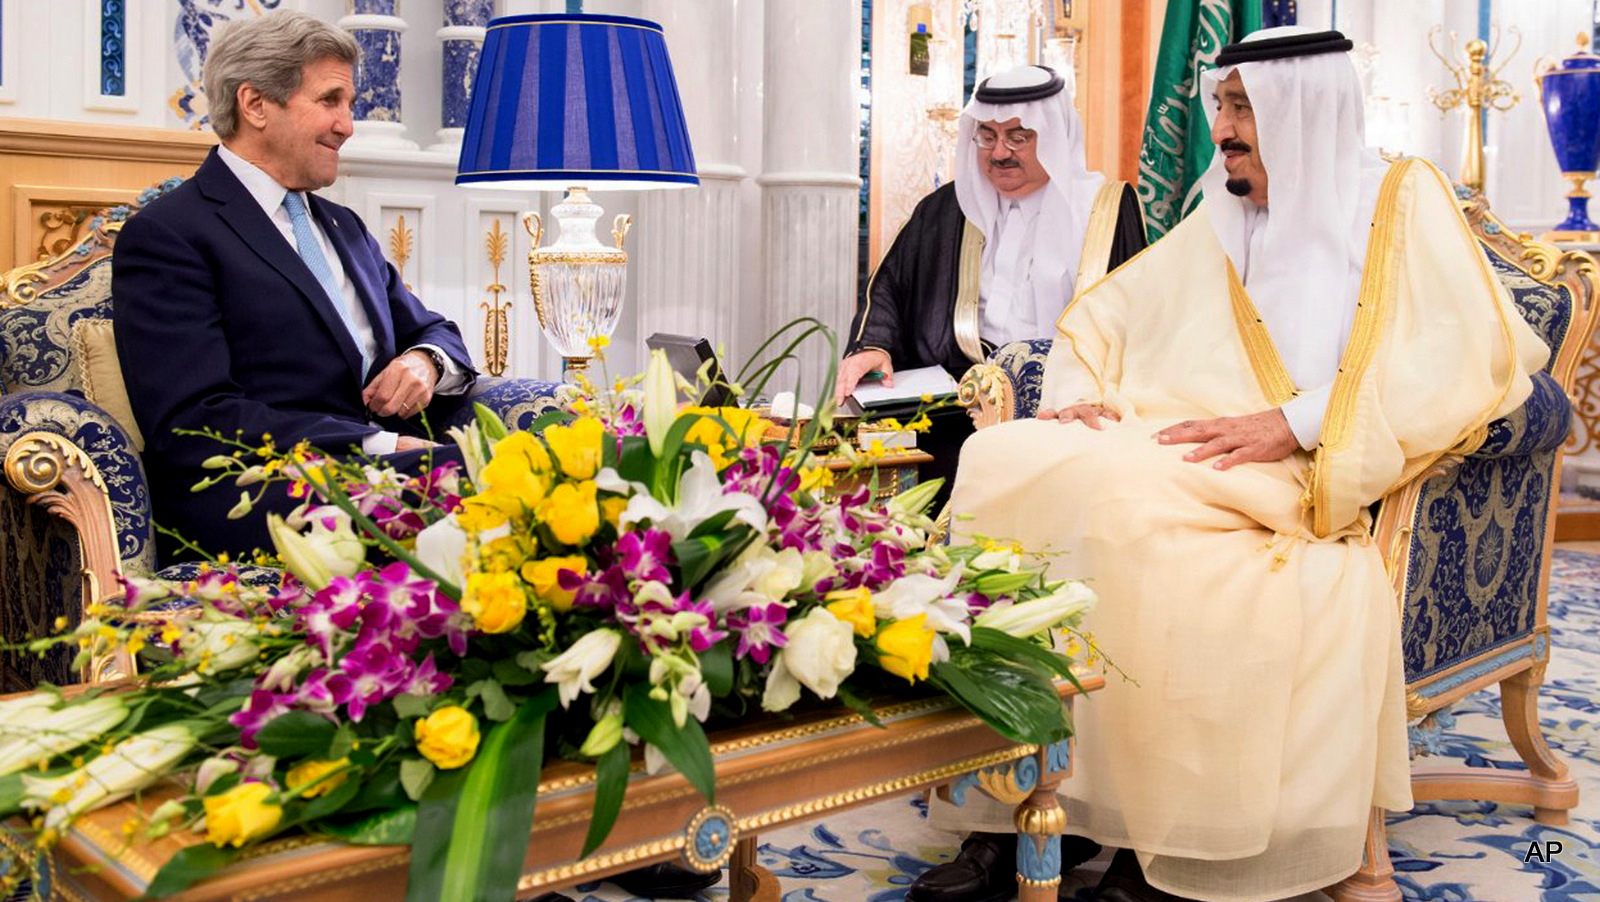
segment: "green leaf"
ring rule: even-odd
[[[494,679],[503,686],[523,686],[530,685],[540,680],[542,674],[538,674],[521,665],[518,660],[510,659],[500,659],[494,663],[493,670]]]
[[[490,721],[501,722],[509,720],[516,713],[516,707],[507,696],[502,686],[496,680],[486,679],[470,685],[466,691],[468,697],[477,697],[483,702],[485,715]]]
[[[1016,742],[1049,744],[1065,738],[1071,733],[1064,705],[1052,681],[1030,668],[1010,662],[990,651],[952,644],[950,660],[931,667],[930,679],[1000,734]]]
[[[588,831],[579,858],[584,858],[600,846],[609,834],[620,812],[627,787],[630,758],[629,746],[624,742],[619,742],[598,759],[596,771],[596,793]]]
[[[563,410],[552,410],[540,415],[530,425],[527,431],[538,435],[550,426],[570,424],[576,418],[573,414]]]
[[[376,771],[364,776],[360,781],[360,789],[355,798],[342,810],[346,813],[354,813],[393,808],[408,803],[408,798],[400,779],[399,764],[391,762]]]
[[[345,757],[350,754],[356,743],[356,737],[355,732],[351,724],[345,723],[339,725],[331,742],[328,752],[328,759],[335,760]]]
[[[1038,665],[1035,669],[1066,679],[1073,679],[1070,667],[1065,657],[1030,640],[1016,637],[1002,631],[987,627],[974,627],[971,631],[972,640],[971,645],[975,648],[992,651],[1006,658],[1022,664]]]
[[[316,825],[318,829],[346,842],[362,845],[399,845],[412,843],[417,821],[417,806],[408,804],[400,807],[378,811],[350,820],[336,820],[324,821]]]
[[[671,546],[675,557],[678,562],[683,585],[692,589],[698,586],[723,563],[743,550],[747,538],[754,533],[747,525],[742,524],[735,528],[716,534],[674,541]]]
[[[859,715],[868,723],[877,728],[882,729],[886,727],[869,704],[844,685],[839,685],[837,692],[837,697],[842,704]]]
[[[511,719],[488,729],[470,765],[437,778],[422,797],[413,844],[407,894],[408,902],[448,899],[463,902],[499,902],[513,898],[522,869],[532,829],[539,773],[543,763],[545,717],[556,705],[557,693],[553,687],[523,702]]]
[[[714,804],[715,772],[708,741],[699,723],[690,716],[681,728],[674,722],[668,703],[649,698],[650,686],[645,683],[636,683],[628,686],[625,693],[624,714],[626,725],[647,742],[657,747],[667,759],[709,802]]]
[[[709,691],[713,697],[723,697],[732,692],[734,684],[734,672],[732,646],[731,640],[725,639],[715,644],[698,656],[702,675]]]
[[[206,841],[180,850],[159,870],[141,898],[146,899],[165,898],[182,891],[197,882],[215,874],[232,862],[237,855],[237,851],[218,847]]]
[[[20,811],[25,788],[20,773],[13,773],[0,777],[0,817],[12,815]]]
[[[314,821],[336,814],[345,808],[359,792],[360,788],[361,775],[359,771],[350,771],[343,782],[326,794],[304,801],[283,826]]]
[[[434,781],[438,771],[431,762],[422,758],[408,758],[401,761],[399,768],[399,780],[407,796],[412,800],[420,801],[429,787]]]
[[[704,414],[682,414],[675,419],[663,441],[660,459],[664,461],[672,461],[677,458],[685,440],[688,431],[700,420],[706,418]],[[676,490],[675,483],[670,489],[673,494]]]
[[[306,711],[292,711],[280,715],[267,723],[255,735],[256,742],[262,753],[280,758],[326,758],[336,732],[336,726],[323,717]]]
[[[620,477],[630,482],[651,483],[654,474],[655,459],[650,450],[647,437],[643,436],[624,436],[620,442],[621,448],[616,468]]]
[[[689,539],[713,534],[722,530],[732,519],[736,513],[736,510],[729,509],[717,513],[699,523],[688,535]]]
[[[402,718],[418,718],[427,716],[431,710],[433,699],[426,696],[405,694],[394,697],[392,702],[395,713]]]

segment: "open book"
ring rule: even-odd
[[[955,395],[959,384],[940,365],[895,371],[894,387],[887,387],[875,379],[871,381],[863,380],[856,388],[852,396],[864,408],[870,410],[913,404],[925,395],[937,400]]]

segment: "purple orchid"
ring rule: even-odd
[[[360,616],[364,575],[358,578],[336,577],[299,610],[297,616],[310,644],[319,646],[326,659],[333,660],[336,641],[354,625]]]
[[[623,573],[631,580],[668,582],[671,578],[667,566],[672,562],[671,537],[666,531],[651,528],[624,534],[618,541],[616,547]]]
[[[256,745],[254,737],[261,727],[279,715],[289,711],[295,695],[291,693],[278,693],[262,688],[255,688],[244,708],[229,717],[229,722],[240,729],[241,745],[248,749],[256,749]]]
[[[779,627],[787,621],[788,609],[780,603],[769,603],[731,612],[727,618],[727,625],[740,636],[734,657],[741,659],[748,655],[761,664],[767,664],[772,648],[784,648],[787,644],[787,637]]]

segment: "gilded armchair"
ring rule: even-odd
[[[1460,204],[1499,277],[1509,288],[1521,313],[1553,350],[1549,364],[1534,379],[1534,391],[1521,409],[1490,424],[1484,445],[1470,455],[1445,460],[1382,500],[1373,528],[1399,601],[1414,756],[1426,755],[1439,713],[1469,693],[1498,684],[1506,730],[1527,771],[1481,768],[1413,769],[1413,790],[1416,800],[1471,799],[1530,805],[1538,822],[1561,825],[1578,800],[1577,785],[1547,746],[1538,721],[1537,698],[1551,650],[1546,605],[1562,449],[1572,429],[1576,370],[1596,324],[1595,296],[1600,277],[1593,259],[1507,232],[1481,195],[1457,188]],[[1005,345],[989,363],[972,367],[961,381],[960,398],[980,427],[1034,415],[1038,406],[1050,340],[1037,340]],[[1337,902],[1401,899],[1389,860],[1384,819],[1376,809],[1370,823],[1363,867],[1329,892]]]
[[[142,206],[181,183],[174,178],[144,192],[136,204],[109,208],[94,216],[80,241],[54,259],[20,267],[0,277],[0,453],[6,478],[0,485],[0,639],[9,644],[55,632],[57,617],[76,622],[85,606],[119,592],[119,574],[183,578],[183,565],[158,572],[150,501],[138,452],[143,446],[128,411],[119,378],[109,387],[106,370],[117,372],[114,358],[106,362],[111,311],[111,252],[122,223]],[[0,651],[0,691],[25,689],[43,680],[59,683],[108,678],[125,672],[127,661],[97,660],[86,673],[72,673],[66,652],[42,660],[13,651]],[[473,395],[520,429],[555,405],[558,383],[484,378]],[[276,578],[273,570],[256,576]]]

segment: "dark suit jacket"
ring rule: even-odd
[[[360,396],[364,385],[397,355],[418,344],[434,344],[470,373],[471,360],[456,325],[427,309],[407,288],[359,217],[349,209],[309,194],[309,207],[336,250],[373,327],[380,348],[368,374],[360,372],[360,353],[332,300],[270,219],[214,149],[192,178],[126,221],[114,247],[112,290],[115,341],[133,413],[147,442],[144,459],[157,521],[202,540],[240,495],[230,483],[196,495],[188,490],[205,475],[199,463],[224,449],[206,438],[175,435],[172,430],[210,428],[254,442],[269,433],[280,449],[305,438],[329,454],[359,450],[363,437],[382,429],[423,436],[422,415],[370,424]],[[435,428],[465,402],[463,396],[436,396],[425,413]]]

